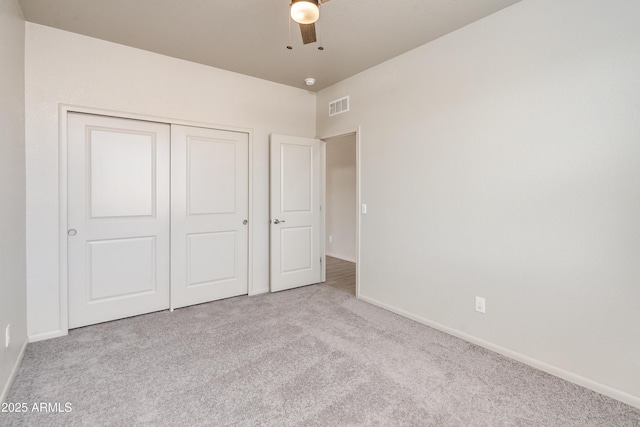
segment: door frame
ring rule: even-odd
[[[248,237],[248,295],[255,295],[253,287],[253,250],[254,246],[253,219],[253,130],[249,128],[244,128],[163,117],[127,112],[79,106],[67,104],[58,104],[58,133],[59,155],[58,161],[59,195],[59,217],[58,221],[59,257],[59,299],[60,330],[38,335],[36,341],[68,335],[69,326],[68,317],[69,308],[68,301],[68,282],[67,213],[68,194],[67,187],[68,182],[67,171],[68,166],[67,159],[68,150],[67,141],[67,121],[68,113],[80,113],[134,120],[162,123],[172,125],[179,125],[245,133],[248,134],[249,145],[248,158],[248,218],[249,222]]]
[[[326,140],[351,135],[355,135],[356,153],[356,224],[355,230],[356,234],[355,238],[356,254],[356,298],[360,298],[360,270],[361,246],[360,242],[361,238],[361,157],[361,126],[359,125],[354,128],[349,128],[336,132],[328,132],[317,137],[321,142],[321,203],[322,207],[321,220],[321,232],[323,237],[321,240],[321,249],[323,266],[322,269],[322,281],[326,282]]]

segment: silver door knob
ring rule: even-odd
[[[282,220],[274,219],[273,222],[275,224],[284,223],[285,221],[286,220]]]
[[[247,225],[248,224],[248,220],[244,219],[246,220],[243,220],[242,224],[243,222],[243,225]]]
[[[75,236],[77,233],[78,232],[74,229],[69,229],[68,231],[68,235],[71,236]]]

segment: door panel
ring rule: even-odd
[[[285,274],[297,271],[309,270],[313,268],[312,257],[313,253],[312,249],[313,239],[313,227],[304,226],[302,227],[280,227],[281,255],[281,272]]]
[[[171,125],[172,143],[172,217],[171,222],[172,234],[172,268],[171,307],[175,308],[248,293],[248,225],[243,223],[248,217],[248,134],[244,133]]]
[[[281,213],[310,213],[312,209],[312,200],[314,192],[312,176],[314,163],[313,160],[314,146],[303,146],[285,143],[281,145],[281,181],[282,185],[281,200]]]
[[[320,202],[320,141],[314,139],[277,135],[271,135],[270,160],[271,174],[270,185],[271,197],[270,201],[271,229],[270,249],[271,291],[283,290],[320,282],[321,277]]]
[[[91,187],[89,192],[90,202],[90,214],[91,218],[153,216],[155,183],[154,165],[155,157],[153,140],[149,135],[124,133],[115,129],[107,130],[92,128],[90,140],[88,146],[88,153],[90,160],[90,174],[89,179]]]
[[[236,209],[236,187],[235,183],[237,174],[236,141],[230,141],[211,139],[201,139],[193,137],[189,140],[188,151],[188,202],[190,215],[205,214],[225,214],[234,213]]]
[[[168,125],[84,114],[68,113],[68,201],[69,324],[72,328],[169,308],[169,144],[170,130]]]
[[[188,272],[187,286],[197,286],[214,282],[232,279],[236,276],[236,271],[239,266],[236,265],[236,248],[237,232],[230,232],[205,233],[197,234],[191,234],[187,236],[188,244],[187,252]]]
[[[87,242],[89,278],[88,286],[90,291],[88,300],[90,304],[103,299],[123,297],[152,292],[156,290],[155,273],[157,266],[155,260],[156,237],[117,239]]]

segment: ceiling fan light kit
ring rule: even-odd
[[[318,0],[292,0],[290,14],[292,19],[296,22],[300,24],[313,24],[318,20],[319,16],[319,4]]]
[[[319,6],[330,0],[291,0],[290,7],[290,18],[294,21],[299,24],[303,45],[317,42],[317,37],[315,23],[319,17]],[[285,47],[289,50],[293,50],[291,43],[291,19],[289,22],[289,44]],[[315,84],[315,78],[306,78],[305,82],[307,86],[311,86]],[[324,46],[318,46],[319,52],[324,50]]]

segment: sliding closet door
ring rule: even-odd
[[[172,257],[171,286],[171,307],[175,308],[249,293],[248,292],[248,134],[236,132],[172,125],[171,130],[172,147],[171,220]]]
[[[69,113],[68,119],[68,232],[69,327],[73,328],[169,308],[170,250],[170,181],[170,125],[92,115]]]

